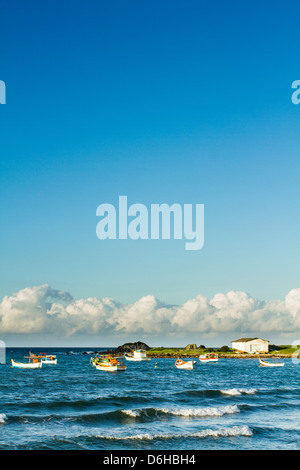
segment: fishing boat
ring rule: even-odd
[[[57,363],[57,359],[55,355],[46,355],[45,358],[42,358],[41,361],[43,364],[51,364],[56,365]]]
[[[29,357],[29,359],[28,363],[23,363],[15,361],[16,360],[11,359],[12,366],[15,367],[19,368],[32,369],[41,368],[42,366],[42,362],[35,358]]]
[[[32,353],[30,350],[29,353],[30,358],[33,358],[42,359],[46,357],[46,353],[41,353],[35,354],[37,353]]]
[[[278,362],[278,358],[276,358],[277,360],[273,362],[268,362],[270,361],[263,360],[260,358],[259,357],[259,362],[261,366],[268,367],[282,367],[284,366],[284,362]]]
[[[151,360],[151,359],[149,356],[148,358],[145,350],[136,350],[132,353],[134,354],[126,353],[124,354],[124,358],[125,356],[126,360],[133,361],[140,361]]]
[[[55,355],[48,355],[45,353],[43,353],[35,354],[30,351],[29,352],[30,358],[41,359],[41,362],[44,364],[51,364],[56,365],[57,363],[57,359]]]
[[[178,358],[175,363],[176,368],[181,369],[193,369],[195,364],[196,364],[196,361],[191,361],[193,360],[187,361],[183,361],[183,360]]]
[[[213,353],[207,353],[203,355],[200,355],[199,357],[199,361],[202,363],[214,363],[218,362],[218,355]]]
[[[110,372],[125,371],[127,367],[123,365],[123,361],[122,358],[118,357],[108,356],[99,356],[94,358],[93,359],[92,357],[90,361],[95,368],[99,370],[108,371]]]

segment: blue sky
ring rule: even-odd
[[[244,291],[261,300],[282,299],[291,289],[299,286],[299,241],[300,107],[291,103],[291,83],[299,77],[299,20],[300,6],[298,1],[214,1],[71,1],[55,1],[1,2],[0,35],[1,52],[0,77],[6,84],[6,105],[0,105],[1,167],[1,299],[27,287],[45,284],[71,293],[74,298],[111,297],[126,304],[149,294],[170,304],[178,304],[200,293],[209,297],[218,292]],[[117,204],[119,195],[128,195],[128,203],[203,203],[205,207],[205,244],[201,251],[185,252],[184,241],[150,240],[99,241],[96,236],[96,207],[102,203]]]

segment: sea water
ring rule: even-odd
[[[113,373],[98,370],[90,365],[91,350],[76,349],[48,348],[47,353],[56,354],[58,361],[57,365],[43,365],[42,369],[28,370],[11,367],[10,358],[25,362],[24,356],[28,355],[28,349],[7,348],[6,364],[0,365],[0,449],[50,449],[157,450],[248,449],[252,450],[299,449],[300,435],[300,364],[296,364],[290,359],[284,359],[285,366],[278,368],[266,368],[259,366],[259,359],[219,359],[218,363],[202,364],[198,359],[194,370],[179,370],[174,367],[175,359],[162,358],[141,362],[123,361],[127,366],[127,371]]]

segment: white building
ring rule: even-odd
[[[269,341],[258,338],[243,338],[232,341],[232,348],[241,351],[249,353],[262,352],[268,352],[269,350]]]

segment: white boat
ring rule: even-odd
[[[120,360],[120,358],[109,356],[103,356],[99,357],[91,358],[90,362],[91,362],[94,367],[99,370],[107,371],[111,372],[124,371],[126,370],[127,366],[124,366],[122,360]]]
[[[201,355],[199,357],[199,361],[203,363],[213,363],[218,362],[218,356],[216,354],[212,353],[205,353],[207,354]]]
[[[151,360],[151,358],[149,357],[147,357],[146,352],[145,350],[136,350],[132,353],[134,354],[129,354],[125,353],[124,356],[127,359],[125,360],[134,361],[140,361]]]
[[[15,367],[20,368],[33,369],[40,368],[42,367],[42,363],[37,360],[32,360],[32,362],[30,362],[31,360],[30,358],[28,363],[22,363],[15,361],[12,358],[11,360],[12,366]]]
[[[57,360],[56,356],[51,355],[47,355],[46,357],[41,359],[41,362],[44,364],[51,364],[55,365],[57,364]]]
[[[283,367],[284,365],[284,363],[282,362],[271,362],[263,360],[259,358],[259,362],[261,366],[268,367]]]
[[[46,353],[42,353],[36,354],[29,351],[30,359],[41,359],[41,362],[44,364],[52,364],[56,365],[57,363],[57,359],[55,355],[47,355]]]
[[[196,361],[191,361],[193,360],[187,361],[183,361],[183,360],[178,358],[175,363],[176,368],[181,369],[193,369],[195,364],[196,364]]]

